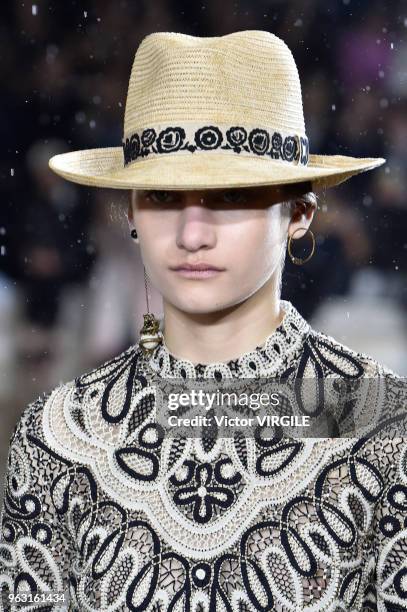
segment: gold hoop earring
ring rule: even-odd
[[[302,265],[308,261],[310,260],[314,253],[315,249],[315,238],[313,232],[308,228],[297,228],[299,229],[295,230],[291,236],[289,236],[288,243],[288,252],[292,262],[297,265]],[[306,229],[310,233],[312,241],[312,248],[311,252],[309,256],[303,259],[297,257],[292,254],[291,249],[291,242],[294,235],[294,234],[302,229]]]

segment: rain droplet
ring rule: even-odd
[[[14,168],[11,168],[10,171],[11,176],[14,176]]]
[[[33,4],[32,7],[32,15],[36,16],[38,12],[38,8],[36,4]]]
[[[336,105],[334,104],[333,103],[331,107],[332,111],[335,111],[336,109]]]
[[[82,111],[78,111],[75,115],[75,119],[77,123],[81,124],[85,122],[86,118],[86,114]]]
[[[87,11],[84,11],[83,14],[86,19],[87,17]]]

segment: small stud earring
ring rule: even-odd
[[[131,236],[134,240],[138,240],[138,235],[136,229],[132,229],[130,233]]]

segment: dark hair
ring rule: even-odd
[[[313,190],[311,182],[303,182],[299,183],[288,184],[283,186],[284,200],[284,204],[288,203],[292,204],[296,201],[302,201],[306,204],[311,204],[317,206],[318,197]]]

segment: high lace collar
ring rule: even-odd
[[[195,364],[189,360],[178,357],[170,352],[164,341],[158,345],[148,360],[150,368],[158,375],[164,378],[212,378],[219,380],[226,378],[246,378],[274,376],[287,367],[301,353],[304,341],[310,330],[310,326],[289,301],[279,300],[284,313],[282,322],[266,339],[261,345],[237,358],[222,362],[216,362],[209,364]]]

